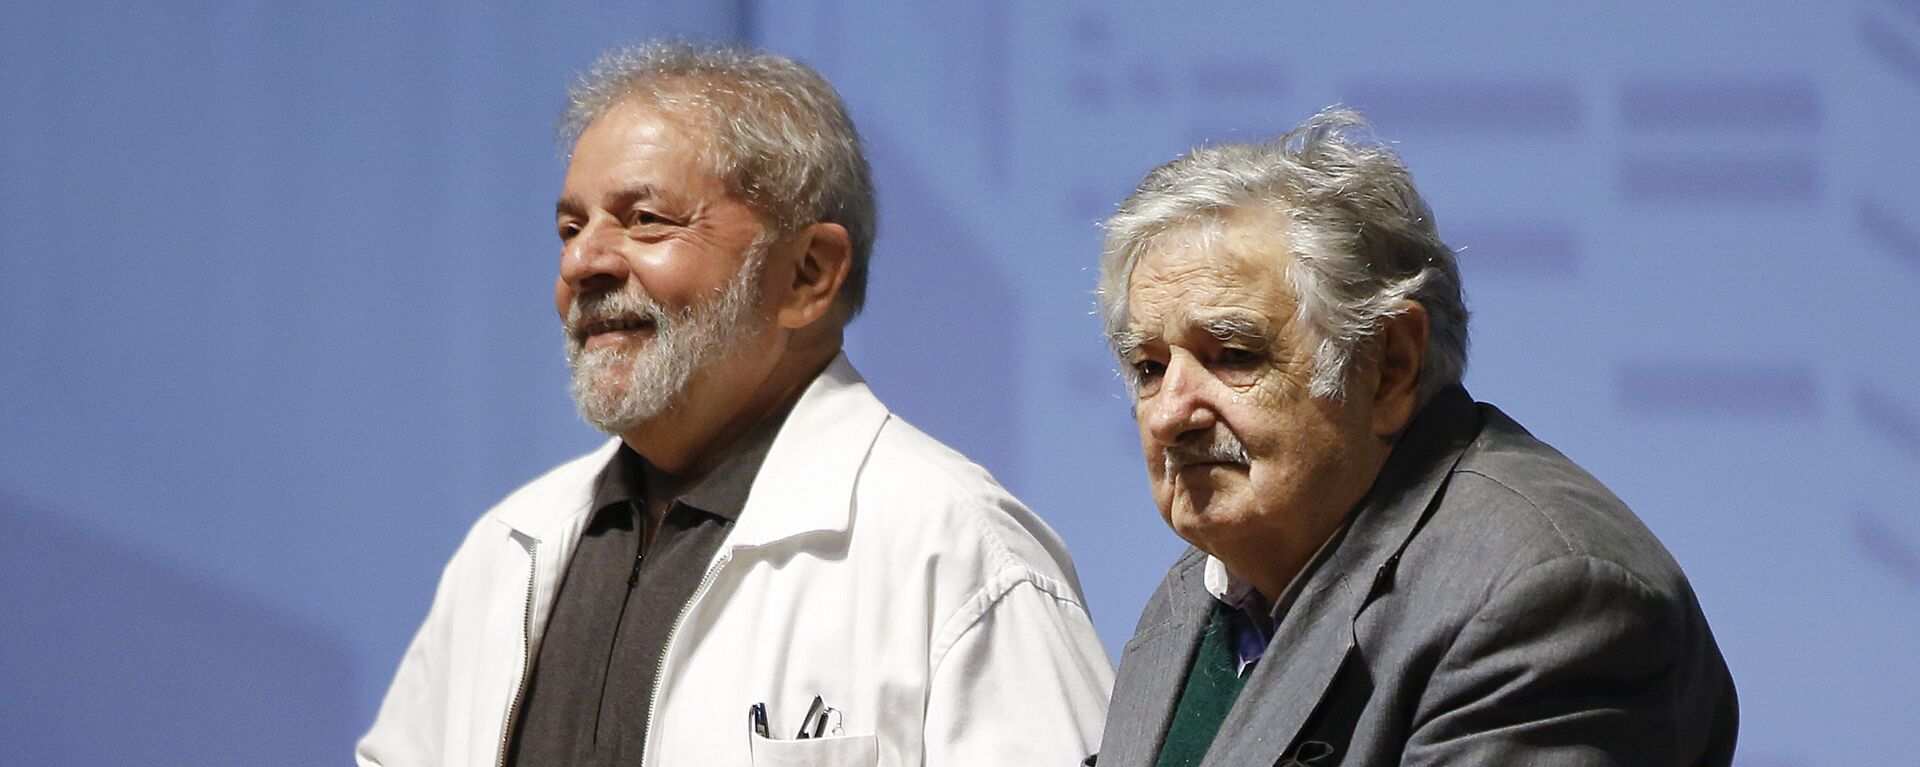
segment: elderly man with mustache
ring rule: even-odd
[[[1461,384],[1467,349],[1467,315],[1455,261],[1401,161],[1385,147],[1355,137],[1366,125],[1351,111],[1331,109],[1276,142],[1202,147],[1151,172],[1108,222],[1100,292],[1106,326],[1132,395],[1154,501],[1175,532],[1193,545],[1154,594],[1124,652],[1098,763],[1102,767],[1296,765],[1727,765],[1735,743],[1736,705],[1732,681],[1686,578],[1652,533],[1599,482],[1490,405],[1474,403]]]
[[[357,753],[361,765],[1008,765],[1076,762],[1096,744],[1113,669],[1093,630],[1067,553],[1055,534],[979,468],[888,412],[840,352],[843,326],[861,309],[874,233],[874,198],[859,140],[838,96],[816,72],[775,54],[652,44],[606,55],[570,93],[571,161],[555,213],[561,253],[556,291],[579,412],[614,439],[517,490],[478,521],[446,569],[431,609]]]

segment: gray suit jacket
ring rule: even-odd
[[[1629,510],[1598,481],[1490,405],[1477,405],[1456,386],[1439,394],[1419,413],[1333,549],[1311,571],[1203,761],[1204,766],[1442,764],[1481,765],[1728,765],[1732,759],[1738,711],[1731,679],[1688,582],[1667,551]],[[1156,760],[1213,599],[1201,582],[1205,555],[1189,549],[1155,592],[1122,656],[1098,767],[1150,767]]]

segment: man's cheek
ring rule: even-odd
[[[1153,476],[1151,482],[1151,493],[1154,501],[1164,516],[1169,513],[1177,501],[1175,489],[1171,478],[1162,476]]]

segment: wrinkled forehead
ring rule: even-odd
[[[1142,254],[1128,282],[1126,314],[1108,340],[1123,359],[1142,349],[1204,340],[1266,347],[1290,335],[1296,306],[1284,274],[1285,253],[1275,253],[1271,238],[1253,237],[1223,229],[1213,235],[1164,240]]]
[[[651,197],[676,200],[685,204],[737,194],[720,171],[708,146],[707,129],[670,110],[648,102],[620,102],[587,124],[570,150],[559,209],[582,208],[599,204],[608,196]]]
[[[1294,304],[1285,269],[1292,257],[1284,233],[1265,216],[1238,216],[1231,218],[1200,221],[1163,234],[1141,253],[1127,278],[1126,289],[1129,319],[1134,322],[1170,319],[1173,315],[1218,314],[1211,309],[1253,311],[1278,317],[1291,312]]]

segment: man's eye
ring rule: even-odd
[[[1157,379],[1164,371],[1165,367],[1163,363],[1150,360],[1142,360],[1132,365],[1136,378],[1144,381]]]
[[[572,222],[561,222],[558,226],[558,233],[560,238],[563,243],[569,241],[581,231],[581,227],[577,224]]]
[[[1216,362],[1221,365],[1229,367],[1244,367],[1258,363],[1261,359],[1261,355],[1253,351],[1230,347],[1222,349],[1216,356]]]
[[[630,227],[659,225],[671,223],[667,218],[649,210],[637,209],[629,214],[626,225]]]

